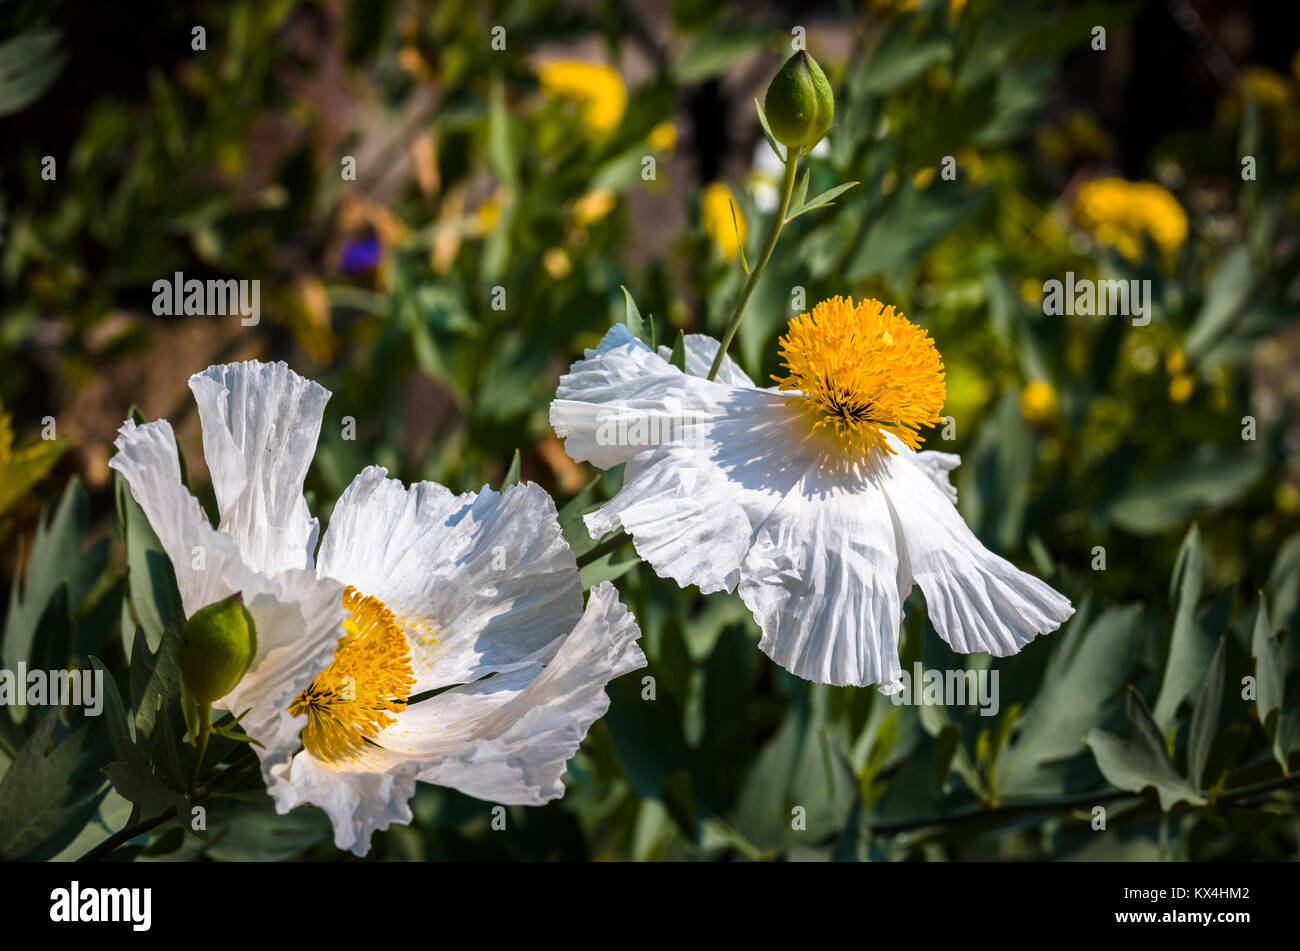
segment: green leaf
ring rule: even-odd
[[[150,747],[156,726],[164,718],[174,702],[179,701],[181,692],[178,653],[179,632],[184,622],[183,615],[177,615],[165,628],[157,650],[151,652],[142,639],[137,638],[133,644],[130,671],[130,684],[133,708],[132,712],[138,741],[146,750]]]
[[[694,83],[722,74],[736,60],[762,46],[769,38],[769,30],[755,26],[728,22],[710,28],[699,33],[672,67],[673,78],[680,83]]]
[[[518,448],[515,448],[512,460],[502,484],[502,489],[517,484],[520,478],[521,464],[521,456]]]
[[[855,91],[864,94],[880,94],[906,85],[919,77],[933,66],[950,60],[953,52],[951,41],[947,35],[940,33],[915,35],[912,31],[897,27],[884,34],[869,55],[864,68],[865,75],[855,81]]]
[[[729,208],[731,215],[733,226],[733,232],[739,252],[742,265],[746,274],[750,275],[750,269],[744,251],[744,244],[741,238],[737,218],[735,205],[734,201],[729,201]]]
[[[669,364],[685,373],[686,352],[684,338],[684,332],[679,330],[672,349],[669,360]]]
[[[66,58],[64,52],[58,48],[60,33],[57,29],[30,29],[0,44],[0,118],[18,112],[38,99],[59,75]]]
[[[1020,730],[1002,757],[997,789],[999,797],[1057,793],[1041,770],[1045,764],[1073,757],[1082,751],[1081,740],[1089,729],[1099,725],[1131,668],[1141,622],[1141,608],[1137,605],[1109,608],[1089,624],[1090,604],[1085,601],[1063,631],[1052,637],[1056,641],[1042,678],[1042,685],[1019,719]]]
[[[1196,360],[1225,332],[1248,298],[1251,289],[1252,267],[1249,248],[1241,243],[1224,257],[1210,283],[1201,309],[1186,339],[1184,347],[1189,360]]]
[[[1118,737],[1098,729],[1090,730],[1085,740],[1091,750],[1103,775],[1118,788],[1138,793],[1149,787],[1155,787],[1162,811],[1168,812],[1178,801],[1199,805],[1204,803],[1196,789],[1177,773],[1169,758],[1161,732],[1138,692],[1130,687],[1126,708],[1129,730],[1128,738]]]
[[[784,163],[786,158],[783,148],[779,144],[772,133],[763,107],[760,101],[756,98],[754,101],[762,130],[769,145],[776,157]]]
[[[119,522],[123,531],[128,569],[128,601],[134,620],[125,617],[122,627],[124,649],[130,653],[133,647],[128,632],[133,634],[138,627],[142,629],[151,649],[160,644],[166,625],[183,610],[172,565],[142,510],[132,497],[126,484],[119,474],[117,478],[116,493]]]
[[[293,858],[330,838],[331,824],[327,814],[315,808],[298,808],[286,815],[278,815],[272,806],[258,808],[243,808],[212,830],[212,842],[205,854],[213,860],[231,862],[260,861],[282,861]]]
[[[1205,567],[1198,526],[1194,524],[1184,538],[1171,581],[1171,598],[1176,596],[1176,607],[1165,668],[1154,711],[1155,720],[1165,732],[1172,727],[1178,707],[1200,684],[1213,652],[1216,635],[1198,622],[1198,606],[1202,590]]]
[[[785,220],[786,224],[808,211],[818,208],[826,207],[833,204],[833,199],[861,183],[855,181],[839,185],[825,191],[804,203],[796,205],[796,210],[788,214]]]
[[[898,270],[914,261],[938,239],[974,215],[983,205],[989,193],[988,188],[953,188],[917,190],[910,185],[901,186],[896,198],[870,226],[856,253],[851,257],[845,277],[853,281]]]
[[[1205,789],[1208,784],[1205,770],[1217,728],[1224,686],[1225,668],[1225,638],[1221,637],[1217,648],[1204,678],[1194,706],[1188,742],[1189,779],[1199,789]]]
[[[54,855],[75,838],[95,814],[108,789],[95,771],[96,761],[104,750],[96,740],[97,728],[88,722],[51,748],[51,737],[60,717],[56,708],[46,714],[20,749],[16,758],[0,782],[0,860],[43,860]]]
[[[62,586],[66,586],[66,612],[73,612],[80,607],[103,572],[107,558],[107,547],[99,546],[83,553],[82,542],[88,524],[88,500],[79,480],[73,477],[69,482],[54,513],[45,512],[38,524],[28,559],[25,583],[20,586],[17,572],[13,577],[3,639],[3,657],[5,669],[15,669],[18,663],[32,660],[33,636],[51,600]],[[61,666],[66,657],[60,657],[54,661]]]
[[[1182,524],[1198,513],[1230,504],[1249,491],[1268,469],[1268,460],[1261,454],[1221,454],[1204,457],[1194,453],[1177,458],[1150,475],[1133,481],[1111,504],[1108,511],[1110,519],[1120,527],[1138,534],[1160,533]]]
[[[1271,744],[1274,756],[1284,769],[1288,769],[1288,759],[1292,738],[1286,734],[1293,725],[1289,723],[1287,732],[1281,729],[1285,717],[1282,708],[1285,695],[1285,663],[1281,643],[1273,636],[1266,596],[1261,593],[1252,639],[1251,653],[1255,661],[1256,708],[1259,721]]]
[[[625,318],[624,322],[635,339],[645,342],[647,334],[645,325],[635,301],[626,286],[619,285],[625,296]]]

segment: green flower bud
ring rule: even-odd
[[[200,703],[210,703],[228,694],[244,676],[256,652],[256,632],[253,618],[243,603],[242,592],[201,608],[185,622],[180,634],[179,661],[182,678],[187,689]]]
[[[812,56],[801,50],[789,58],[771,82],[765,96],[764,109],[770,130],[776,139],[788,147],[799,148],[815,144],[830,129],[834,114],[834,97],[829,83],[819,65]]]

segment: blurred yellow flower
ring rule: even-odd
[[[666,151],[671,149],[675,146],[677,139],[677,129],[672,122],[665,121],[659,123],[652,128],[647,138],[648,144],[657,151]]]
[[[481,203],[475,211],[475,230],[480,235],[490,232],[500,220],[503,208],[501,199],[498,194],[494,194]]]
[[[925,190],[932,182],[936,173],[934,167],[927,167],[921,169],[914,174],[912,182],[915,190]]]
[[[543,256],[543,265],[548,275],[557,280],[566,277],[571,271],[571,261],[566,251],[561,248],[554,247],[547,250]]]
[[[1039,380],[1033,380],[1024,385],[1020,394],[1020,405],[1022,413],[1030,423],[1041,424],[1053,418],[1058,410],[1058,398],[1055,390],[1049,383]]]
[[[537,68],[542,91],[548,98],[576,102],[581,108],[584,123],[591,133],[598,136],[606,135],[618,126],[625,112],[628,98],[626,87],[619,73],[611,67],[603,64],[580,60],[566,59],[544,63]]]
[[[1026,278],[1019,284],[1019,291],[1022,298],[1032,304],[1040,304],[1043,298],[1043,285],[1040,280],[1033,278]]]
[[[1241,89],[1267,108],[1279,110],[1289,107],[1294,92],[1286,76],[1271,69],[1259,66],[1247,66],[1240,72],[1239,81]]]
[[[1167,372],[1171,375],[1177,375],[1182,373],[1186,367],[1186,357],[1181,347],[1176,345],[1166,354],[1165,364]]]
[[[745,219],[728,186],[721,182],[715,181],[706,186],[701,195],[701,216],[704,230],[717,249],[720,256],[727,260],[734,259],[747,236],[747,227]]]
[[[574,203],[573,212],[575,220],[581,225],[589,225],[608,215],[616,203],[616,196],[612,189],[606,188],[598,188],[584,195]]]
[[[1077,221],[1100,244],[1115,247],[1123,256],[1136,261],[1141,255],[1143,236],[1148,234],[1162,253],[1171,254],[1181,247],[1187,236],[1188,226],[1186,213],[1171,193],[1160,185],[1150,182],[1131,182],[1124,179],[1111,177],[1092,180],[1080,186],[1075,194],[1074,213]]]
[[[1294,482],[1283,481],[1275,488],[1275,504],[1277,509],[1285,515],[1294,515],[1300,512],[1300,488]]]
[[[1169,385],[1169,396],[1172,402],[1181,404],[1187,401],[1193,393],[1195,384],[1193,377],[1185,373],[1179,373],[1174,376]]]

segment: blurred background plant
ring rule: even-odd
[[[736,235],[752,260],[775,202],[776,176],[752,106],[800,33],[836,89],[837,125],[811,160],[811,194],[847,180],[863,184],[787,227],[732,351],[756,380],[776,370],[776,338],[795,313],[832,294],[881,297],[927,327],[947,362],[950,423],[926,447],[961,453],[960,508],[983,542],[1067,592],[1080,610],[1064,628],[1005,661],[949,653],[914,595],[904,626],[904,668],[999,670],[1000,710],[895,705],[872,689],[827,688],[793,679],[756,651],[757,629],[738,598],[677,590],[619,548],[584,567],[586,583],[615,577],[641,623],[656,697],[625,677],[570,768],[566,798],[539,809],[511,808],[510,835],[490,833],[487,805],[444,789],[421,787],[412,824],[377,835],[371,858],[1296,858],[1300,733],[1297,628],[1300,599],[1299,57],[1270,3],[872,0],[865,5],[671,2],[175,2],[129,16],[110,6],[3,0],[0,21],[0,537],[10,587],[2,643],[5,669],[104,666],[122,691],[107,719],[0,706],[0,857],[72,858],[184,801],[185,726],[174,706],[175,583],[146,521],[106,468],[115,431],[130,410],[174,421],[195,491],[214,510],[185,384],[192,371],[230,359],[281,359],[334,390],[307,489],[320,517],[363,464],[466,491],[522,475],[553,492],[575,551],[592,550],[578,519],[618,485],[569,460],[546,422],[558,376],[636,300],[656,339],[722,330],[744,281]],[[336,858],[323,816],[307,808],[276,818],[263,793],[230,768],[200,835],[166,820],[121,841],[117,855],[145,859]],[[262,280],[262,319],[153,316],[151,283],[174,274]],[[1153,319],[1045,316],[1044,281],[1076,278],[1150,280]],[[240,743],[218,738],[209,762],[239,763]]]

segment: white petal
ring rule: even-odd
[[[883,484],[901,533],[909,571],[925,595],[929,617],[938,633],[957,651],[965,653],[983,651],[1000,657],[1016,653],[1037,634],[1053,631],[1074,612],[1070,602],[1043,581],[1016,568],[1011,563],[987,550],[972,533],[951,501],[934,480],[932,469],[917,459],[921,455],[901,451],[881,467]]]
[[[212,527],[198,502],[181,483],[179,456],[170,423],[162,419],[139,426],[129,419],[121,426],[115,445],[119,451],[108,464],[123,475],[134,498],[141,507],[172,564],[186,614],[238,591],[245,591],[249,598],[272,588],[268,579],[258,576],[243,561],[232,537]]]
[[[741,388],[678,370],[633,337],[624,325],[617,325],[608,332],[596,350],[587,350],[585,359],[574,364],[569,374],[563,375],[550,411],[550,423],[574,461],[589,461],[603,469],[625,462],[646,446],[657,445],[726,414],[721,406]],[[707,337],[691,342],[689,364],[707,374],[706,354],[711,354]],[[742,372],[732,363],[727,371],[730,379],[742,379],[746,390],[750,384]]]
[[[316,446],[324,407],[330,395],[323,387],[294,373],[283,363],[267,364],[252,361],[211,367],[189,378],[202,422],[204,451],[221,514],[221,526],[234,537],[246,561],[257,570],[268,573],[311,566],[318,524],[310,515],[301,489]]]
[[[480,702],[468,705],[463,698],[452,698],[446,706],[459,705],[458,715],[473,723],[469,740],[426,765],[419,774],[420,780],[450,786],[482,799],[505,804],[538,804],[563,795],[562,777],[567,761],[574,755],[592,723],[606,712],[610,703],[604,687],[612,679],[647,664],[636,641],[641,632],[610,581],[592,588],[585,613],[553,658],[522,690],[493,691],[490,681],[447,692],[473,692]]]
[[[396,765],[389,770],[359,770],[333,767],[306,753],[294,757],[287,785],[292,792],[276,801],[277,812],[285,814],[298,803],[309,803],[319,806],[332,820],[335,846],[363,857],[368,851],[372,832],[387,828],[391,823],[408,824],[413,817],[408,803],[415,790],[416,763]]]
[[[609,503],[584,518],[593,538],[622,527],[632,535],[637,552],[660,576],[674,579],[681,586],[698,585],[703,593],[734,589],[756,529],[812,465],[821,446],[798,411],[788,407],[786,397],[762,390],[734,388],[720,418],[692,430],[690,442],[680,441],[642,451],[627,462],[622,489]]]
[[[582,612],[582,589],[573,553],[562,537],[553,500],[535,483],[513,485],[500,494],[490,489],[456,496],[440,485],[423,481],[407,488],[375,466],[361,472],[338,500],[322,543],[318,571],[382,600],[396,615],[411,643],[417,693],[446,685],[463,683],[506,668],[539,651],[555,650],[557,639],[570,632]]]
[[[888,503],[870,471],[812,467],[757,529],[741,572],[740,593],[764,632],[759,647],[778,664],[800,677],[819,683],[864,686],[878,682],[888,694],[901,682],[898,646],[902,601],[911,582],[901,577],[896,535]]]
[[[936,486],[954,505],[957,501],[957,491],[950,481],[949,472],[959,466],[961,462],[960,455],[935,451],[919,451],[912,456],[914,463],[925,472]],[[893,437],[888,437],[899,451],[912,452]]]

